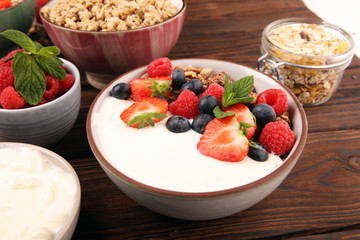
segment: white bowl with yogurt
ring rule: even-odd
[[[45,239],[66,240],[71,239],[78,221],[80,206],[81,191],[79,180],[74,170],[68,162],[60,156],[53,152],[44,148],[29,144],[9,142],[0,142],[0,197],[0,239],[5,240],[11,240],[15,239],[30,240],[35,239],[40,240]]]
[[[101,91],[94,101],[89,112],[87,122],[87,133],[89,142],[93,152],[102,168],[112,181],[127,195],[142,205],[154,211],[171,217],[192,220],[203,220],[220,218],[237,213],[259,202],[274,190],[284,179],[292,169],[300,155],[305,144],[307,133],[307,123],[305,113],[298,100],[285,86],[259,71],[237,64],[223,61],[203,59],[172,60],[172,65],[186,67],[190,65],[198,67],[210,68],[216,72],[225,72],[233,79],[239,79],[245,76],[253,75],[255,79],[255,88],[258,93],[270,88],[281,88],[287,93],[289,101],[289,112],[291,116],[296,140],[295,144],[287,158],[283,160],[273,154],[267,162],[257,162],[247,157],[238,163],[224,162],[201,155],[196,148],[197,143],[202,135],[194,131],[178,134],[173,133],[167,130],[165,125],[166,119],[158,123],[153,127],[148,127],[140,130],[128,127],[120,120],[120,113],[133,103],[129,100],[119,100],[111,97],[110,92],[113,86],[120,82],[128,82],[135,78],[142,76],[146,71],[146,66],[138,68],[121,76],[113,81]]]

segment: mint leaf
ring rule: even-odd
[[[36,47],[36,52],[39,52],[43,47],[44,49],[44,46],[38,42],[34,42]]]
[[[246,97],[251,91],[253,87],[254,80],[253,76],[246,76],[232,83],[232,89],[235,93],[235,97],[238,98]]]
[[[49,54],[57,56],[61,53],[59,48],[55,46],[49,46],[41,48],[39,52],[37,53],[41,55],[44,54]]]
[[[62,61],[55,56],[43,53],[43,54],[40,55],[40,54],[35,55],[34,58],[39,65],[43,69],[52,76],[59,79],[64,80],[66,76],[66,72],[61,66]]]
[[[26,102],[32,105],[37,105],[41,100],[46,89],[46,82],[45,75],[42,69],[38,65],[34,58],[19,51],[15,53],[13,64],[12,66],[15,80],[14,82],[16,91],[20,94],[25,98]]]
[[[213,111],[215,117],[219,119],[222,118],[229,116],[235,116],[235,113],[233,112],[223,112],[220,108],[219,106],[216,106]]]
[[[154,123],[153,118],[159,119],[163,119],[167,117],[167,115],[162,113],[154,112],[146,112],[148,113],[143,113],[136,116],[131,119],[130,120],[127,124],[127,126],[130,126],[134,124],[139,123],[139,124],[138,128],[142,128],[145,127],[145,123],[147,123],[151,126],[154,126]]]
[[[246,103],[252,101],[253,98],[249,97],[248,96],[252,89],[253,88],[254,78],[255,77],[251,76],[244,77],[232,83],[230,83],[228,78],[229,77],[225,76],[224,85],[225,90],[222,97],[222,107],[223,109],[237,103]]]
[[[6,38],[12,41],[21,47],[27,52],[29,52],[35,54],[36,54],[37,50],[34,42],[24,33],[20,31],[16,30],[6,30],[0,34]]]

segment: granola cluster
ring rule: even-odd
[[[177,12],[176,8],[167,0],[64,0],[57,3],[52,8],[43,7],[41,11],[44,17],[54,24],[73,29],[91,31],[118,31],[134,29],[150,26],[164,21],[174,16]]]
[[[311,105],[315,105],[320,104],[328,100],[337,87],[338,79],[341,78],[341,69],[326,69],[326,66],[320,70],[312,69],[306,66],[318,66],[327,64],[326,57],[335,55],[344,52],[347,48],[348,43],[335,34],[328,31],[322,27],[315,24],[292,24],[278,27],[271,32],[269,39],[273,44],[290,53],[275,51],[274,56],[287,62],[304,66],[305,67],[294,67],[286,64],[279,66],[279,73],[282,77],[285,83],[296,95],[302,104]],[[265,72],[274,75],[270,64],[265,64]],[[301,54],[302,56],[294,54]]]
[[[183,70],[185,74],[187,80],[189,81],[192,79],[197,79],[201,81],[204,87],[205,88],[206,88],[212,83],[216,83],[221,85],[222,87],[224,84],[226,73],[224,72],[219,73],[217,72],[213,72],[211,68],[205,68],[189,66],[184,68],[179,66],[178,66],[173,69],[179,68]]]

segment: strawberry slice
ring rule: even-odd
[[[197,148],[201,154],[223,161],[238,162],[244,159],[247,155],[249,147],[247,138],[243,134],[239,127],[239,123],[234,116],[229,116],[224,118],[211,120],[206,127],[205,131],[197,144]]]
[[[241,128],[243,131],[246,137],[250,140],[253,136],[255,132],[256,128],[256,126],[253,115],[250,111],[247,106],[241,103],[237,103],[228,107],[223,110],[225,112],[234,112],[237,120],[241,124]]]
[[[170,86],[172,82],[172,78],[169,76],[164,76],[164,77],[142,78],[137,78],[133,80],[130,82],[130,86],[133,98],[136,101],[144,97],[158,97],[162,96],[167,98],[171,90],[172,90]]]
[[[131,127],[136,128],[142,128],[149,125],[154,126],[154,122],[159,122],[167,116],[166,114],[168,110],[168,102],[162,99],[158,98],[147,97],[143,97],[138,101],[134,102],[131,106],[124,110],[120,115],[120,117],[124,123]]]

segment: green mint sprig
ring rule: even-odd
[[[12,70],[13,68],[15,90],[24,97],[26,102],[31,105],[37,105],[41,100],[46,89],[46,79],[44,71],[45,71],[52,76],[59,79],[64,80],[66,76],[66,71],[61,66],[63,62],[57,57],[60,53],[60,49],[55,46],[44,47],[39,42],[34,42],[23,32],[15,30],[6,30],[0,34],[6,38],[20,46],[25,51],[23,52],[18,51],[14,56],[7,59],[5,61],[13,59]]]
[[[230,112],[223,112],[222,110],[223,109],[237,103],[246,103],[250,102],[254,99],[253,98],[248,96],[252,89],[253,88],[254,78],[253,76],[247,76],[242,78],[237,81],[230,83],[228,76],[225,76],[225,80],[224,85],[225,90],[223,94],[221,103],[222,107],[222,109],[218,106],[213,110],[213,112],[216,118],[223,118],[229,116],[235,115],[234,113]]]
[[[167,117],[167,115],[162,113],[154,112],[151,112],[147,113],[143,113],[136,116],[131,119],[130,120],[127,124],[127,126],[130,126],[134,124],[139,123],[138,129],[145,127],[145,123],[147,123],[151,126],[154,126],[154,123],[153,118],[159,119],[163,119]]]

